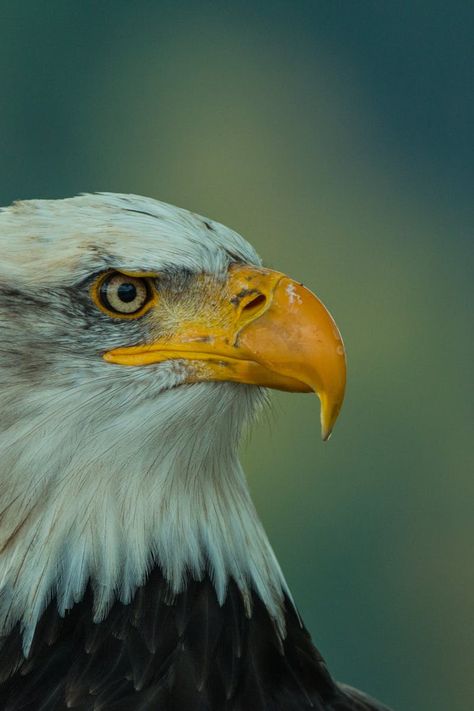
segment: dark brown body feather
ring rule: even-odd
[[[333,679],[289,602],[286,611],[287,635],[282,644],[263,605],[255,595],[252,616],[246,617],[241,596],[235,584],[231,584],[224,605],[220,607],[210,580],[189,581],[186,590],[173,600],[159,570],[155,569],[129,605],[115,603],[106,619],[97,625],[92,622],[92,593],[88,590],[83,601],[75,606],[64,618],[59,617],[54,599],[41,618],[28,659],[23,658],[20,632],[18,627],[3,641],[0,653],[0,708],[6,711],[55,711],[70,709],[89,711],[277,711],[383,711],[384,707],[360,693],[339,685]]]

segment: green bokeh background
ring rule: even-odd
[[[466,711],[474,707],[474,625],[472,419],[472,323],[470,319],[470,290],[473,108],[469,95],[474,20],[473,3],[279,0],[244,2],[1,1],[0,6],[0,205],[19,198],[57,197],[98,190],[142,193],[195,210],[230,225],[254,243],[268,265],[287,272],[315,290],[332,310],[345,338],[349,360],[348,398],[331,442],[323,446],[318,435],[319,408],[315,397],[277,393],[269,416],[257,426],[242,450],[254,497],[304,619],[335,675],[384,699],[400,711]]]

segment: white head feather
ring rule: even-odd
[[[19,621],[24,629],[24,645],[27,650],[37,622],[48,601],[56,595],[61,614],[81,598],[89,579],[94,589],[96,620],[103,619],[115,598],[128,602],[152,565],[159,563],[174,592],[181,590],[188,572],[197,578],[210,571],[219,599],[223,601],[230,575],[235,578],[246,600],[255,588],[283,632],[282,602],[286,584],[251,501],[236,451],[243,424],[253,415],[264,394],[256,387],[226,383],[185,384],[186,364],[180,360],[133,368],[110,365],[100,357],[104,351],[142,338],[140,321],[115,324],[91,304],[88,288],[90,277],[108,268],[169,273],[206,273],[222,279],[233,260],[259,265],[260,261],[252,247],[232,230],[187,211],[143,197],[105,194],[55,201],[25,201],[0,211],[0,389],[2,400],[0,428],[0,636]]]

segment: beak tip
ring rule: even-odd
[[[342,405],[342,399],[329,398],[326,393],[323,392],[318,394],[321,404],[321,413],[320,417],[321,423],[321,437],[323,442],[327,442],[331,436]]]

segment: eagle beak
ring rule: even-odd
[[[317,297],[301,284],[281,274],[268,298],[268,308],[240,331],[238,340],[239,348],[250,355],[270,373],[275,374],[274,387],[292,391],[314,391],[321,401],[321,421],[322,437],[325,442],[329,438],[343,402],[346,378],[345,352],[341,335],[329,312]],[[278,382],[278,378],[286,378],[287,382]]]
[[[176,330],[172,336],[144,345],[118,348],[104,354],[105,361],[126,365],[146,365],[172,359],[191,361],[187,382],[210,381],[232,381],[296,392],[315,392],[321,400],[321,424],[323,441],[329,438],[343,402],[346,376],[345,351],[340,333],[328,310],[314,294],[299,283],[278,272],[261,268],[233,265],[224,284],[203,276],[200,294],[200,310],[191,318],[177,318]]]

